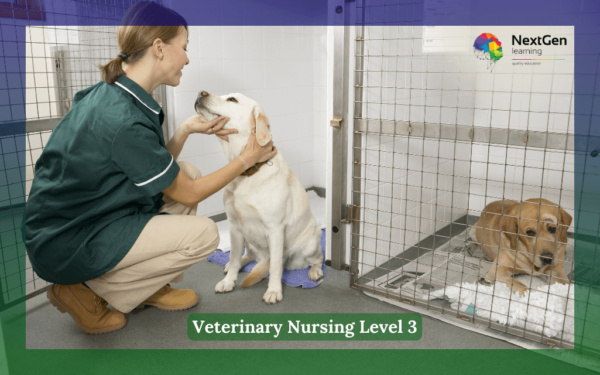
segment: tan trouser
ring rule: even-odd
[[[182,281],[184,271],[194,264],[207,258],[217,247],[220,241],[216,224],[210,219],[196,216],[196,206],[189,207],[164,196],[165,205],[159,210],[171,215],[157,215],[149,221],[126,256],[109,272],[95,279],[86,281],[86,285],[120,311],[124,313],[129,312],[169,282],[176,283]],[[201,177],[200,171],[188,162],[178,162],[182,171],[193,180]]]

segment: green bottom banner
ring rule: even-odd
[[[189,314],[187,329],[189,339],[194,340],[282,340],[286,341],[301,340],[335,340],[345,341],[354,340],[358,341],[367,340],[419,340],[422,336],[422,319],[420,314]]]

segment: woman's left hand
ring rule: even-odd
[[[210,135],[216,135],[220,138],[228,142],[229,140],[227,135],[232,134],[238,133],[237,129],[222,129],[229,120],[229,118],[221,116],[215,119],[208,122],[203,122],[201,117],[198,115],[194,115],[187,119],[184,123],[184,125],[190,134],[197,133],[205,134]]]

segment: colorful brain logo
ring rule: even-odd
[[[488,68],[491,72],[496,62],[502,58],[503,54],[502,50],[501,43],[493,34],[489,33],[483,33],[476,38],[473,46],[476,57],[482,60],[488,60]]]

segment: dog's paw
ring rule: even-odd
[[[263,297],[263,301],[267,304],[274,304],[282,300],[283,296],[282,292],[280,291],[271,291],[267,290]]]
[[[218,283],[215,288],[215,293],[224,293],[229,292],[233,289],[235,285],[235,281],[230,281],[226,279],[224,279]]]
[[[224,274],[227,274],[229,269],[230,263],[229,261],[225,266],[224,269]]]
[[[528,288],[523,286],[517,285],[513,285],[512,288],[512,292],[516,294],[520,297],[524,297]]]
[[[322,269],[317,267],[311,267],[311,268],[308,273],[308,275],[309,279],[313,281],[317,281],[324,276],[323,273]]]

